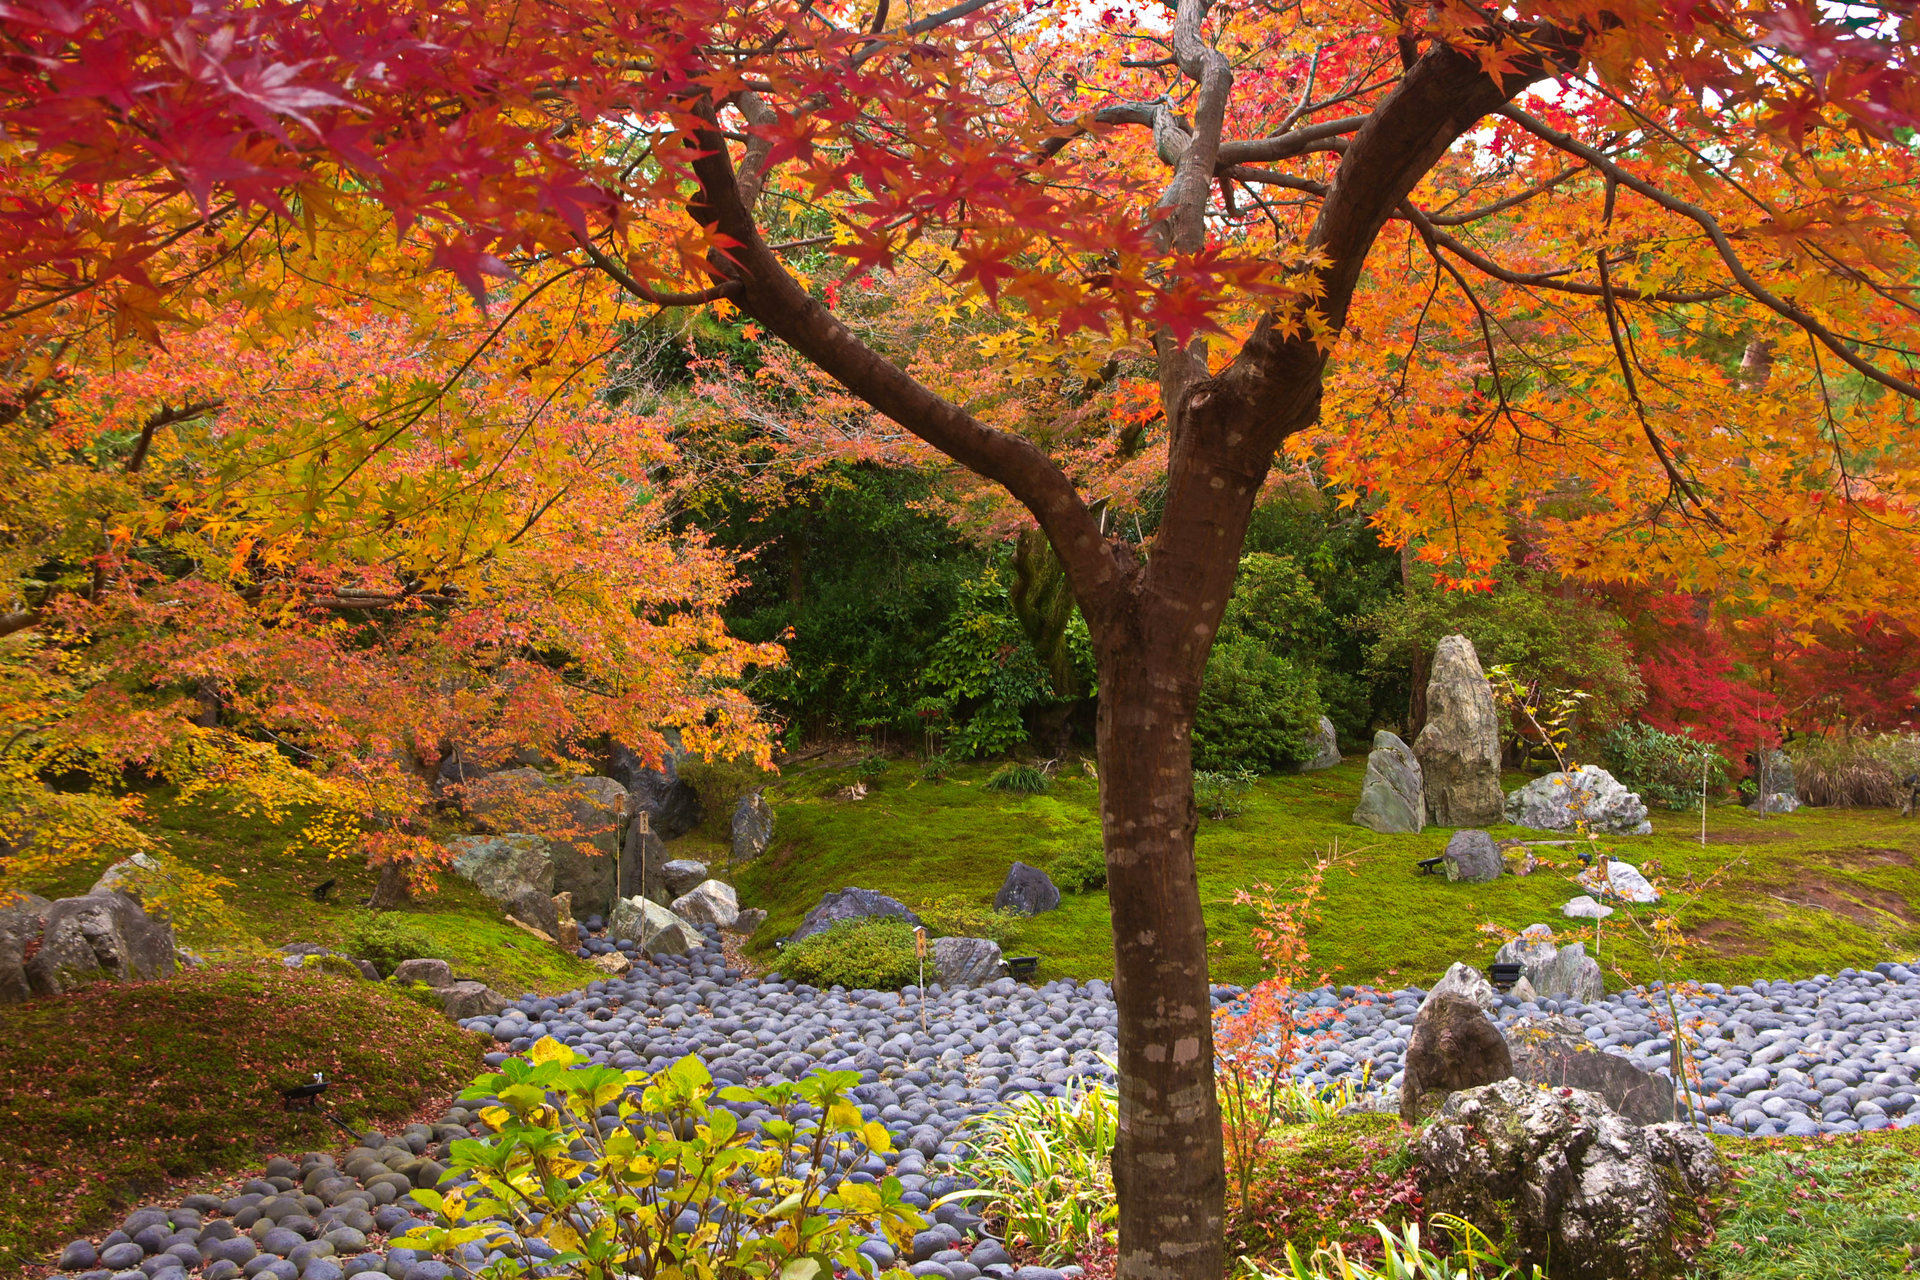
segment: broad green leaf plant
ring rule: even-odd
[[[853,1072],[825,1072],[759,1088],[725,1087],[716,1094],[722,1101],[761,1103],[773,1116],[754,1132],[730,1110],[712,1105],[714,1079],[697,1057],[688,1056],[657,1075],[590,1064],[576,1051],[548,1037],[463,1092],[462,1100],[488,1102],[479,1114],[494,1130],[488,1137],[455,1141],[443,1189],[413,1193],[436,1217],[431,1225],[415,1228],[397,1243],[442,1258],[460,1275],[512,1280],[535,1272],[587,1280],[824,1280],[839,1269],[865,1276],[876,1268],[856,1247],[872,1231],[902,1246],[925,1224],[892,1175],[870,1183],[827,1180],[828,1164],[846,1165],[892,1149],[886,1127],[863,1119],[849,1092],[859,1079]],[[482,1266],[461,1257],[470,1243],[504,1255]],[[542,1242],[551,1257],[535,1257],[532,1241]],[[794,1114],[801,1105],[813,1119],[809,1125]]]

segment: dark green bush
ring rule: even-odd
[[[1311,740],[1323,711],[1313,673],[1249,638],[1236,637],[1216,645],[1206,671],[1192,732],[1192,757],[1195,768],[1212,772],[1242,767],[1261,772],[1276,771],[1311,760],[1316,748]]]
[[[701,802],[702,818],[699,830],[704,834],[723,843],[730,843],[732,816],[741,798],[754,790],[765,786],[772,780],[769,774],[746,757],[715,761],[689,756],[680,760],[676,767],[677,777],[695,790]]]
[[[1638,793],[1645,803],[1671,810],[1686,810],[1698,807],[1702,778],[1702,752],[1707,751],[1707,790],[1716,794],[1726,790],[1729,781],[1726,762],[1717,748],[1683,734],[1673,734],[1636,721],[1615,726],[1600,742],[1604,766],[1626,787]]]
[[[890,917],[869,917],[843,921],[790,945],[780,955],[779,968],[787,978],[821,988],[838,985],[850,988],[894,990],[918,981],[919,967],[913,925],[902,919]]]
[[[416,958],[451,960],[455,958],[423,930],[411,924],[400,914],[364,911],[352,913],[342,933],[343,949],[352,955],[372,962],[383,976],[388,976],[401,961]]]
[[[1047,869],[1051,880],[1064,892],[1087,892],[1105,887],[1107,880],[1107,869],[1103,852],[1098,849],[1079,848],[1066,851],[1053,858]]]
[[[1195,805],[1203,815],[1219,820],[1237,816],[1244,811],[1256,776],[1245,768],[1215,771],[1197,770],[1194,774]]]
[[[1041,794],[1049,789],[1050,781],[1043,770],[1031,765],[1009,762],[996,769],[985,784],[987,791],[1022,794]]]

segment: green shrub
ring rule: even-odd
[[[1867,736],[1798,739],[1788,749],[1793,763],[1796,794],[1808,804],[1899,808],[1907,801],[1911,789],[1903,780],[1920,772],[1920,737],[1892,734]]]
[[[732,815],[740,799],[750,792],[768,784],[770,776],[750,760],[743,757],[729,760],[715,761],[685,756],[676,765],[676,776],[694,789],[701,802],[702,818],[699,830],[710,838],[730,844]]]
[[[1003,945],[1008,942],[1023,921],[1023,917],[982,905],[959,894],[951,894],[924,901],[916,909],[932,936],[967,937],[984,938]]]
[[[944,750],[928,757],[920,767],[920,776],[924,781],[935,782],[944,781],[951,774],[955,761],[951,754]]]
[[[1224,770],[1196,770],[1193,775],[1196,806],[1202,814],[1218,820],[1234,817],[1244,812],[1256,775],[1245,767]]]
[[[1098,849],[1077,848],[1065,851],[1053,858],[1047,869],[1050,877],[1059,889],[1066,892],[1087,892],[1105,887],[1107,880],[1107,869],[1103,851]]]
[[[494,1280],[553,1275],[581,1280],[619,1274],[705,1280],[794,1280],[870,1274],[873,1265],[856,1251],[867,1231],[879,1230],[902,1251],[925,1220],[903,1197],[898,1178],[829,1185],[822,1166],[856,1164],[891,1147],[883,1125],[863,1124],[850,1091],[860,1080],[854,1072],[815,1073],[793,1083],[718,1091],[722,1102],[760,1103],[775,1115],[756,1132],[741,1128],[734,1112],[709,1103],[714,1078],[696,1056],[684,1058],[658,1075],[585,1064],[584,1056],[548,1038],[466,1089],[461,1100],[481,1103],[495,1133],[453,1143],[450,1169],[470,1174],[477,1184],[461,1193],[419,1190],[412,1195],[436,1215],[432,1225],[415,1228],[395,1243],[449,1260],[459,1275],[473,1274],[458,1252],[469,1242],[499,1243],[505,1256],[485,1269]],[[544,1261],[530,1254],[513,1226],[533,1223],[560,1255]],[[789,1114],[800,1103],[822,1116],[817,1133],[803,1132]],[[688,1231],[679,1220],[688,1212],[697,1220]]]
[[[1266,773],[1310,761],[1316,749],[1313,739],[1322,709],[1313,673],[1248,638],[1232,638],[1215,646],[1207,667],[1192,730],[1193,762],[1198,769],[1216,771],[1242,767]]]
[[[870,754],[860,759],[854,766],[854,775],[860,780],[869,784],[876,783],[889,769],[890,763],[884,756]]]
[[[780,953],[779,968],[787,978],[823,989],[837,985],[849,988],[894,990],[918,981],[919,963],[912,924],[896,917],[865,917],[843,921],[790,945]]]
[[[1111,1157],[1118,1130],[1118,1099],[1111,1086],[1097,1084],[1065,1098],[1031,1094],[1016,1095],[1005,1108],[975,1118],[964,1131],[975,1152],[965,1170],[979,1183],[975,1188],[954,1193],[949,1199],[981,1201],[984,1214],[997,1224],[1007,1244],[1029,1247],[1048,1265],[1074,1257],[1076,1249],[1114,1240],[1117,1209],[1111,1174]]]
[[[1009,761],[995,770],[989,777],[985,785],[987,790],[996,792],[1022,794],[1042,794],[1049,789],[1050,781],[1043,769],[1034,766]]]
[[[357,911],[351,915],[342,931],[343,948],[352,955],[371,961],[383,976],[389,976],[402,960],[417,958],[453,960],[454,956],[438,944],[428,933],[407,921],[403,914]]]
[[[1685,734],[1669,733],[1636,721],[1622,724],[1609,731],[1601,741],[1601,755],[1607,769],[1630,790],[1636,791],[1647,804],[1680,811],[1697,808],[1700,799],[1703,751],[1707,753],[1707,785],[1710,793],[1722,793],[1730,784],[1725,760],[1716,747]]]

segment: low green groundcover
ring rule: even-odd
[[[323,1101],[354,1127],[403,1119],[434,1099],[452,1095],[480,1070],[484,1040],[379,983],[264,963],[190,970],[168,980],[126,985],[100,983],[66,996],[0,1009],[0,1274],[11,1274],[83,1229],[91,1228],[174,1179],[206,1173],[255,1171],[268,1154],[334,1147],[339,1135],[317,1112],[284,1110],[280,1092],[322,1071],[332,1084]]]
[[[786,977],[824,989],[835,985],[891,991],[917,981],[920,965],[912,926],[901,918],[865,917],[845,920],[788,946],[778,955],[777,966]]]

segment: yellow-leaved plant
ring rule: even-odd
[[[492,1101],[479,1112],[493,1133],[453,1143],[446,1189],[413,1192],[437,1217],[395,1243],[442,1258],[460,1275],[485,1274],[505,1280],[533,1272],[597,1280],[618,1276],[657,1280],[817,1280],[844,1268],[861,1275],[878,1269],[857,1247],[872,1232],[903,1246],[925,1222],[892,1175],[869,1182],[831,1179],[828,1167],[848,1168],[892,1148],[886,1127],[864,1119],[850,1093],[860,1078],[851,1072],[821,1072],[794,1082],[718,1089],[703,1062],[690,1055],[657,1074],[589,1064],[577,1051],[547,1037],[465,1091],[463,1100]],[[754,1131],[712,1099],[760,1104],[771,1116]],[[482,1266],[462,1257],[471,1243],[503,1255]],[[794,1116],[803,1104],[811,1121]]]

